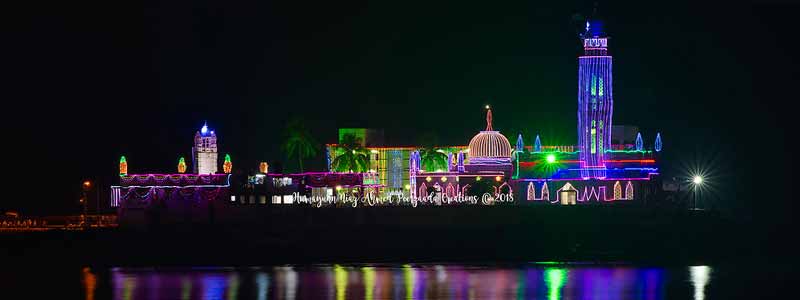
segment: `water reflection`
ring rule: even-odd
[[[90,268],[84,267],[82,270],[82,282],[84,287],[85,293],[85,300],[93,300],[95,292],[97,281],[96,275],[92,273]]]
[[[111,269],[110,277],[113,299],[337,299],[570,299],[642,299],[647,300],[684,298],[705,299],[705,286],[710,282],[710,268],[706,266],[690,267],[688,273],[675,272],[685,278],[683,290],[671,289],[676,293],[667,297],[665,286],[668,282],[665,269],[616,266],[533,264],[505,266],[406,265],[362,265],[282,266],[269,268],[229,269],[188,269],[170,270],[148,269]],[[87,299],[93,299],[98,279],[88,268],[83,271],[83,283]]]
[[[563,269],[547,268],[545,271],[546,276],[545,282],[547,286],[548,290],[548,299],[551,300],[561,299],[560,295],[562,287],[567,279],[567,271]]]
[[[705,300],[705,288],[709,281],[711,270],[711,268],[707,266],[693,266],[689,268],[690,274],[690,279],[693,285],[694,289],[694,300]]]
[[[256,276],[256,277],[257,297],[258,300],[266,300],[269,292],[269,275],[263,272],[259,272]]]

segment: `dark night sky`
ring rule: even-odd
[[[82,178],[114,178],[120,154],[128,156],[131,172],[172,171],[179,156],[190,157],[191,137],[206,119],[219,135],[221,151],[232,155],[235,168],[253,167],[261,160],[275,162],[285,159],[279,149],[281,129],[290,114],[304,118],[320,142],[335,142],[337,127],[383,127],[390,144],[414,144],[416,133],[435,132],[443,144],[464,144],[484,125],[482,105],[493,105],[496,127],[502,131],[521,130],[541,134],[544,143],[574,144],[575,136],[577,54],[581,51],[570,16],[591,11],[591,1],[516,1],[509,3],[450,1],[401,2],[393,1],[300,3],[296,1],[133,1],[73,1],[4,11],[3,46],[4,91],[7,169],[18,173],[15,191],[22,195],[36,189],[41,195],[0,198],[0,209],[21,209],[29,214],[72,209],[77,186]],[[756,198],[756,193],[776,183],[790,188],[789,113],[781,105],[798,100],[788,89],[798,84],[794,14],[800,6],[788,4],[705,5],[685,3],[639,1],[601,4],[599,11],[606,21],[614,63],[614,124],[639,125],[648,143],[659,130],[665,139],[664,174],[678,176],[681,163],[699,160],[717,171],[718,204],[741,213],[755,212],[770,200],[787,217],[792,207],[787,188],[779,188],[780,200]],[[321,157],[312,166],[322,168]]]

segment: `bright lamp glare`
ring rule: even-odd
[[[556,159],[555,155],[551,154],[550,154],[546,156],[546,159],[547,163],[553,163],[557,160]]]
[[[692,180],[693,183],[698,185],[701,184],[702,184],[703,180],[704,179],[700,176],[694,176]]]

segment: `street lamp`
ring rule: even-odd
[[[698,188],[702,185],[704,180],[702,176],[698,175],[696,175],[692,177],[691,181],[693,185],[694,202],[693,209],[696,210],[697,208]]]
[[[81,185],[82,189],[82,196],[80,200],[80,202],[83,206],[83,219],[84,225],[88,225],[86,217],[87,212],[88,198],[88,192],[92,190],[93,184],[90,180],[84,180]]]

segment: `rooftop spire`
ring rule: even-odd
[[[486,119],[487,123],[486,131],[493,131],[492,124],[492,115],[491,110],[489,105],[486,105],[487,113]]]

